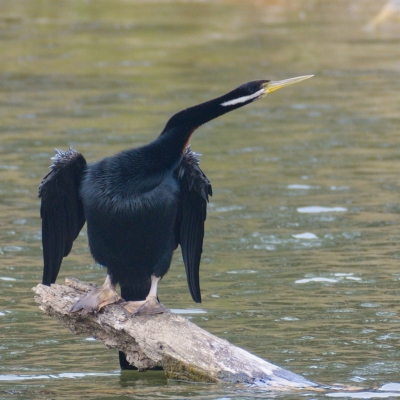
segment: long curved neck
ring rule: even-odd
[[[202,125],[224,114],[234,110],[252,102],[260,97],[258,93],[243,96],[240,87],[222,96],[186,109],[179,112],[172,116],[161,133],[159,139],[165,143],[171,143],[175,149],[182,153],[185,149],[193,132]]]

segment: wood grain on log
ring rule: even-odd
[[[298,375],[270,363],[209,333],[181,316],[170,312],[149,316],[130,316],[120,303],[104,307],[97,315],[91,314],[69,313],[71,306],[83,294],[95,286],[73,279],[66,279],[67,285],[54,284],[50,287],[39,284],[32,289],[36,293],[35,300],[43,311],[60,322],[75,334],[90,336],[102,342],[105,346],[123,351],[127,356],[128,361],[143,371],[156,366],[163,366],[167,378],[189,381],[206,382],[230,382],[254,385],[279,390],[304,389],[319,389],[318,385]]]

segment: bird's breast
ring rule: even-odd
[[[150,211],[162,207],[170,207],[176,205],[178,200],[179,186],[175,178],[172,174],[168,174],[158,181],[152,180],[153,184],[141,184],[134,181],[136,180],[116,181],[92,180],[86,179],[81,189],[81,195],[86,212],[87,210],[110,213],[124,213],[126,212],[133,213],[146,210]]]

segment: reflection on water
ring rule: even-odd
[[[166,381],[162,373],[119,373],[116,353],[103,348],[95,341],[73,336],[37,308],[30,289],[41,279],[40,219],[37,186],[48,168],[54,147],[66,148],[72,143],[90,162],[154,139],[172,113],[226,92],[247,80],[264,78],[279,79],[314,73],[315,77],[300,86],[288,88],[250,106],[211,122],[194,134],[192,148],[203,154],[202,167],[215,188],[208,215],[201,275],[203,302],[200,307],[191,302],[182,261],[178,253],[159,290],[162,302],[212,332],[252,352],[312,380],[330,385],[338,383],[366,388],[381,387],[381,392],[353,393],[351,398],[393,397],[399,390],[400,363],[399,342],[399,180],[400,116],[398,102],[400,75],[400,25],[391,23],[366,32],[365,27],[384,6],[385,1],[251,1],[187,2],[175,1],[53,2],[12,0],[0,3],[0,48],[2,56],[0,71],[0,225],[0,327],[0,398],[203,398],[266,398],[263,391],[224,385],[192,385]],[[59,281],[70,275],[102,284],[105,272],[93,263],[87,247],[86,232],[82,231],[70,256],[63,263]],[[323,398],[325,394],[301,393],[294,397]],[[348,396],[338,392],[330,397]]]

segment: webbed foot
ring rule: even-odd
[[[151,315],[163,313],[169,311],[166,307],[158,301],[156,296],[149,296],[143,301],[131,301],[123,303],[123,307],[133,315]]]
[[[82,310],[82,314],[95,313],[99,312],[105,305],[116,303],[120,300],[120,297],[115,290],[108,275],[105,282],[102,286],[92,290],[86,294],[81,297],[71,308],[70,312],[76,312]]]

